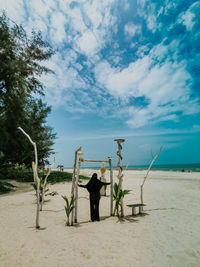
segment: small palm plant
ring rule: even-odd
[[[119,208],[121,201],[124,197],[125,195],[130,194],[128,193],[132,190],[126,190],[128,189],[122,190],[119,191],[119,185],[116,183],[115,182],[113,189],[113,197],[115,201],[115,209],[114,214],[116,210],[117,212],[117,216],[119,216]]]
[[[73,195],[70,201],[68,199],[66,196],[62,196],[62,197],[65,201],[66,202],[66,206],[63,207],[65,207],[66,217],[67,215],[67,220],[66,225],[69,226],[70,226],[69,217],[70,219],[70,214],[73,210],[75,207],[75,198]]]

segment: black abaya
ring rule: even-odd
[[[79,186],[87,189],[90,195],[90,212],[91,220],[94,221],[98,221],[100,220],[99,215],[99,211],[100,193],[100,189],[101,189],[103,185],[108,185],[111,183],[105,183],[97,179],[97,175],[98,174],[94,173],[91,178],[89,182],[85,185],[79,185]]]

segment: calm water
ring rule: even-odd
[[[178,164],[160,165],[153,165],[151,169],[154,170],[171,171],[177,171],[194,172],[200,172],[200,163],[196,164]],[[148,169],[148,165],[136,165],[134,166],[130,165],[129,167],[128,165],[128,170],[144,170]],[[94,169],[98,169],[102,166],[94,166],[90,167],[82,166],[81,169],[88,168]],[[119,167],[116,166],[112,167],[115,169]],[[126,166],[123,166],[124,169],[126,169]],[[108,166],[105,167],[108,168]]]

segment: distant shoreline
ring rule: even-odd
[[[198,164],[175,164],[157,165],[153,165],[151,169],[153,171],[166,171],[185,172],[200,172],[200,163],[196,163]],[[129,166],[123,166],[122,165],[123,169],[140,171],[148,169],[149,165],[131,165]],[[82,167],[81,165],[81,169],[93,169],[95,170],[100,168],[102,166],[84,166],[84,163]],[[64,167],[64,169],[73,169],[73,167]],[[113,169],[117,169],[118,168],[117,166],[113,166]],[[109,167],[107,166],[106,166],[107,168]]]

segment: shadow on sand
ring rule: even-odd
[[[134,215],[128,215],[121,218],[122,217],[117,217],[118,221],[117,219],[117,222],[122,223],[129,222],[134,223],[140,221],[135,218],[142,217],[144,217],[150,214],[143,212],[144,213]]]
[[[103,221],[109,219],[111,217],[117,218],[116,219],[116,223],[122,223],[129,222],[134,223],[139,221],[135,218],[138,217],[143,217],[150,214],[146,213],[141,213],[143,214],[138,214],[134,216],[131,215],[125,216],[123,218],[115,216],[102,216],[100,219],[100,221]],[[97,221],[93,222],[89,220],[80,222],[74,224],[75,227],[81,227],[81,225],[89,223],[98,223]]]
[[[183,210],[179,208],[175,208],[173,207],[171,208],[159,208],[144,210],[147,211],[153,211],[166,210]]]

